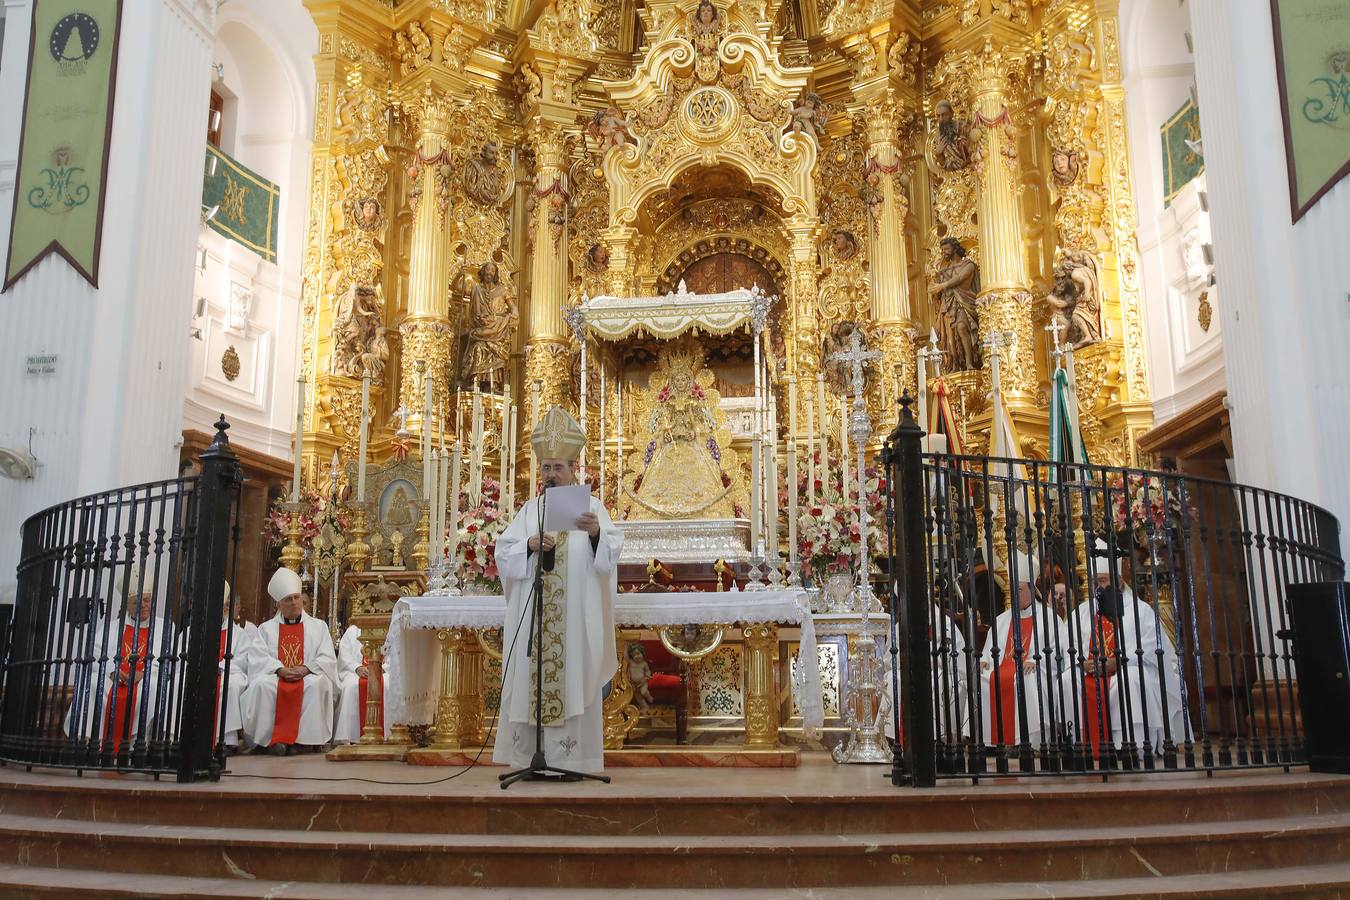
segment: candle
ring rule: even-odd
[[[771,565],[776,565],[779,551],[778,530],[779,525],[778,518],[779,513],[778,496],[778,471],[779,457],[777,441],[771,438],[765,448],[768,477],[766,482],[767,500],[768,542],[771,555]]]
[[[456,389],[456,401],[455,405],[456,413],[456,427],[455,434],[457,440],[462,441],[463,435],[463,407],[461,402],[462,390]]]
[[[364,502],[366,486],[370,397],[371,377],[368,371],[362,376],[361,407],[359,429],[358,464],[358,473],[356,497],[357,502]]]
[[[424,499],[430,500],[434,498],[431,492],[433,479],[431,452],[432,448],[431,439],[433,382],[425,363],[419,361],[418,367],[423,381],[422,446]]]
[[[532,429],[539,422],[542,382],[537,379],[532,383],[531,394],[531,413],[530,424]],[[530,497],[536,496],[537,492],[538,465],[532,443],[529,454],[530,484]]]
[[[795,438],[790,438],[787,447],[787,465],[788,477],[787,486],[788,508],[788,550],[791,563],[791,570],[796,572],[798,551],[798,530],[799,502],[796,477],[797,467]]]
[[[807,431],[807,439],[806,452],[808,459],[807,497],[809,506],[815,506],[815,485],[816,473],[815,450],[815,404],[814,397],[808,392],[806,399]]]
[[[828,433],[829,429],[824,377],[823,372],[817,374],[816,389],[816,406],[819,427],[820,479],[823,485],[830,480],[830,464],[828,448]]]
[[[751,481],[751,509],[750,513],[751,537],[752,546],[759,547],[761,539],[761,505],[762,501],[761,458],[761,443],[762,439],[759,433],[755,433],[752,440],[751,462],[752,466]]]
[[[789,441],[795,442],[797,435],[797,380],[795,376],[788,376],[787,380],[788,386],[789,428]]]
[[[303,373],[297,380],[296,422],[294,440],[293,478],[292,491],[292,502],[298,504],[300,500],[300,490],[301,482],[306,380]]]
[[[483,454],[482,450],[483,428],[484,422],[481,392],[475,387],[472,400],[472,436],[470,482],[469,496],[471,504],[478,504],[481,500]]]
[[[441,495],[438,483],[440,464],[438,451],[433,450],[431,454],[431,488],[429,494],[428,510],[429,540],[429,561],[434,562],[437,553],[439,532],[439,518],[438,501]]]
[[[453,570],[457,565],[459,533],[460,489],[462,461],[462,442],[457,439],[452,448],[451,469],[449,533],[449,554]]]
[[[508,473],[510,414],[510,404],[511,386],[507,381],[502,397],[501,420],[499,441],[500,453],[499,478],[500,485],[499,504],[505,499],[505,490]]]
[[[623,490],[623,444],[624,440],[623,423],[623,413],[624,409],[623,402],[622,381],[620,377],[616,382],[616,425],[617,441],[616,464],[616,503],[621,501]]]
[[[448,472],[450,461],[448,453],[440,452],[439,459],[437,515],[437,538],[436,559],[443,559],[447,542],[446,537],[446,516],[448,485]]]
[[[917,354],[916,373],[917,377],[918,409],[919,416],[918,425],[927,432],[929,426],[928,409],[928,392],[926,366],[928,354],[926,349],[920,349]]]
[[[505,501],[502,507],[503,510],[509,512],[514,510],[515,485],[517,466],[516,458],[517,438],[520,411],[516,404],[512,404],[510,408],[510,420],[508,446],[509,450],[508,455],[509,462]]]
[[[840,444],[841,450],[840,459],[841,489],[846,505],[849,501],[850,479],[848,426],[849,420],[849,406],[847,392],[840,396]]]
[[[606,465],[607,422],[606,417],[607,386],[605,365],[602,357],[600,369],[600,392],[599,431],[599,500],[603,504],[605,499]]]

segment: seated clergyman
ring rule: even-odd
[[[339,702],[333,737],[334,743],[354,743],[360,740],[365,719],[368,693],[369,666],[365,658],[360,640],[361,630],[357,625],[350,625],[344,633],[339,643],[338,654],[339,688]],[[383,699],[387,694],[381,693],[381,725],[387,737],[388,727],[384,720]]]
[[[305,613],[303,586],[298,574],[283,566],[273,577],[267,589],[277,605],[277,616],[259,626],[259,646],[255,649],[257,664],[241,702],[245,731],[252,742],[276,755],[284,755],[295,746],[318,748],[328,744],[332,736],[334,699],[337,681],[335,652],[327,625]]]

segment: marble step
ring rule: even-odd
[[[837,888],[753,889],[736,891],[736,900],[933,900],[1043,900],[1049,898],[1134,898],[1268,897],[1339,898],[1350,892],[1350,862],[1229,873],[1085,881],[1008,882],[965,885],[923,885]],[[59,897],[185,897],[292,900],[367,900],[376,891],[383,900],[426,900],[447,895],[444,888],[389,885],[345,885],[292,881],[263,881],[246,879],[114,874],[95,871],[0,865],[0,892],[12,900]],[[669,889],[621,889],[599,892],[591,888],[484,888],[460,887],[453,894],[465,900],[591,900],[601,894],[610,900],[669,900]],[[689,890],[678,893],[681,900],[725,900],[726,890]]]
[[[1311,812],[1350,812],[1350,779],[1315,775],[1288,776],[1280,774],[1172,782],[1165,776],[1110,782],[1045,782],[931,790],[894,789],[880,781],[874,791],[825,794],[800,787],[776,793],[716,795],[666,789],[623,795],[613,786],[568,785],[520,786],[504,793],[494,787],[458,796],[411,784],[389,787],[286,781],[271,789],[269,783],[245,778],[189,787],[127,779],[38,779],[0,770],[0,813],[47,818],[189,826],[209,822],[221,826],[296,831],[506,835],[834,835],[846,832],[905,834],[944,831],[986,832],[1015,828],[1073,828],[1098,826],[1109,809],[1111,823],[1120,828],[1183,822],[1200,823],[1283,817]]]
[[[301,874],[342,883],[511,887],[676,888],[732,889],[1013,882],[1034,873],[1046,882],[1182,876],[1305,866],[1350,858],[1350,812],[1277,819],[1069,829],[1014,829],[983,835],[980,848],[969,846],[970,832],[715,836],[471,835],[352,833],[97,822],[0,814],[0,864],[257,881],[285,881]],[[1110,807],[1102,804],[1101,819],[1109,817]]]

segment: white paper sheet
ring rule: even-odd
[[[544,530],[549,532],[578,530],[576,524],[577,518],[589,511],[591,494],[589,486],[582,484],[547,488],[545,495],[545,513]]]

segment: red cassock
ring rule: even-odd
[[[996,742],[1006,745],[1016,744],[1020,741],[1017,714],[1017,678],[1018,660],[1013,651],[1014,629],[1010,621],[999,667],[989,674],[989,696],[998,703],[997,716],[993,724]],[[1035,631],[1030,618],[1022,621],[1022,661],[1032,660],[1032,649]],[[1034,684],[1026,684],[1028,692],[1035,689]]]
[[[1098,755],[1101,743],[1111,740],[1111,722],[1109,706],[1109,693],[1110,677],[1088,674],[1084,676],[1082,719],[1086,735],[1094,756]],[[1099,671],[1115,656],[1116,632],[1114,623],[1107,617],[1099,614],[1094,619],[1089,659],[1093,660]]]
[[[128,722],[135,723],[138,714],[137,705],[139,682],[138,676],[143,677],[148,654],[150,636],[148,623],[142,624],[138,629],[136,623],[127,623],[124,627],[121,644],[121,661],[118,671],[120,676],[126,679],[126,683],[116,683],[110,690],[107,704],[113,752],[117,752],[126,736]]]

